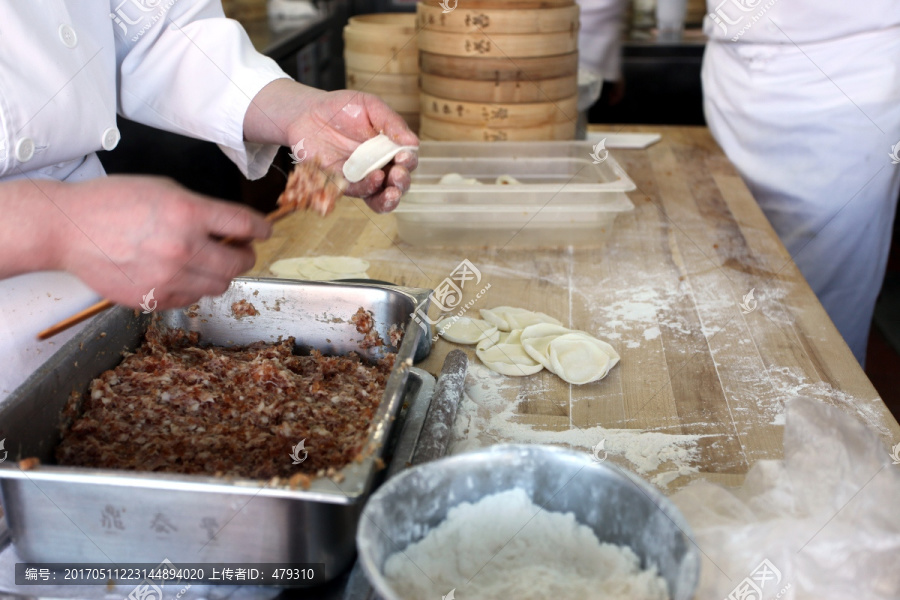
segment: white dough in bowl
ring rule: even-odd
[[[436,328],[439,335],[451,342],[462,344],[474,344],[486,339],[496,341],[498,331],[496,327],[486,321],[464,317],[448,317],[436,323]]]
[[[348,182],[353,183],[361,181],[369,174],[385,166],[400,152],[406,150],[416,152],[419,148],[415,146],[404,146],[397,144],[384,134],[380,134],[360,144],[344,164],[342,171]]]
[[[563,324],[560,321],[544,313],[525,309],[507,306],[501,306],[490,309],[481,309],[480,312],[483,319],[497,326],[500,331],[509,331],[515,329],[524,329],[529,326],[539,323],[549,323],[560,326]]]
[[[550,365],[548,369],[570,384],[583,384],[602,379],[619,360],[619,356],[610,345],[582,332],[575,332],[558,336],[549,343],[549,357]]]

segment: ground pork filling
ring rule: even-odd
[[[293,337],[275,344],[262,342],[239,348],[200,347],[197,332],[161,331],[151,327],[142,346],[115,368],[96,377],[85,394],[73,394],[62,413],[62,439],[55,456],[62,465],[148,471],[237,476],[262,479],[317,473],[341,468],[359,456],[394,362],[393,353],[372,365],[366,365],[354,353],[344,357],[326,357],[314,351],[311,356],[293,356]],[[305,453],[292,451],[304,439]]]

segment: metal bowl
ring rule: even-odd
[[[642,568],[655,567],[667,583],[672,600],[688,600],[694,596],[699,576],[699,552],[690,540],[691,532],[684,518],[671,502],[643,480],[610,464],[594,462],[590,454],[539,445],[500,445],[483,450],[443,459],[415,467],[387,481],[369,500],[364,509],[357,532],[359,560],[370,582],[383,600],[403,600],[390,586],[383,573],[384,564],[389,556],[420,540],[446,517],[448,510],[463,502],[476,502],[486,496],[514,488],[524,489],[533,502],[552,512],[573,513],[577,521],[592,528],[600,541],[631,547],[640,559]],[[453,549],[447,548],[448,560],[452,560]]]

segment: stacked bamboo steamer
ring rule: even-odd
[[[420,135],[421,139],[494,141],[574,139],[577,119],[577,91],[579,8],[573,0],[468,0],[447,13],[437,0],[423,0],[417,6],[421,106]]]
[[[347,88],[367,92],[381,97],[389,106],[403,117],[414,132],[419,129],[418,50],[416,36],[416,16],[410,13],[384,13],[351,17],[343,32]]]

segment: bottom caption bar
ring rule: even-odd
[[[183,563],[175,564],[166,559],[159,563],[90,563],[70,564],[48,563],[15,563],[15,585],[98,585],[119,584],[143,584],[151,586],[196,584],[219,585],[275,585],[295,587],[323,583],[324,564],[318,563]]]

